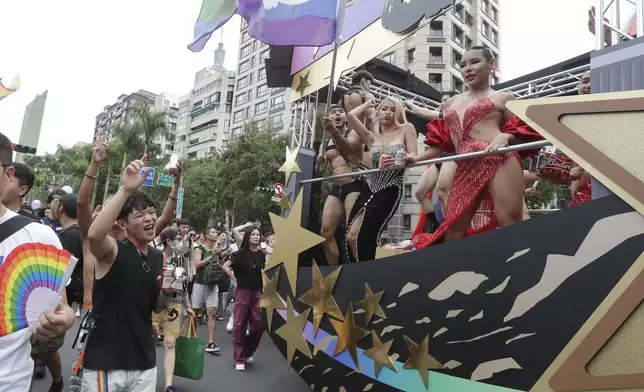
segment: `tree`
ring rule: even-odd
[[[143,152],[148,154],[150,156],[156,156],[163,152],[155,142],[160,138],[166,138],[170,137],[170,132],[168,128],[166,119],[167,113],[164,111],[157,111],[151,110],[147,104],[139,108],[133,108],[136,118],[133,127],[134,134],[140,137],[144,148]]]

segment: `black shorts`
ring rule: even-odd
[[[358,193],[362,192],[366,184],[363,180],[357,180],[350,183],[343,185],[333,185],[329,195],[339,198],[343,203],[347,196],[351,193]]]

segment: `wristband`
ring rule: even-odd
[[[97,178],[97,176],[94,176],[87,173],[85,173],[85,176],[93,180],[96,180]]]

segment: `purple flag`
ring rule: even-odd
[[[237,13],[243,16],[248,23],[248,32],[250,36],[271,45],[282,46],[322,46],[332,43],[336,38],[338,0],[239,0]]]

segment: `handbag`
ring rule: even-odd
[[[182,326],[182,331],[189,322],[189,326],[187,336],[180,336],[176,338],[175,355],[175,362],[174,375],[180,377],[195,380],[199,380],[203,378],[204,365],[205,345],[203,339],[197,337],[193,318],[189,317]]]

